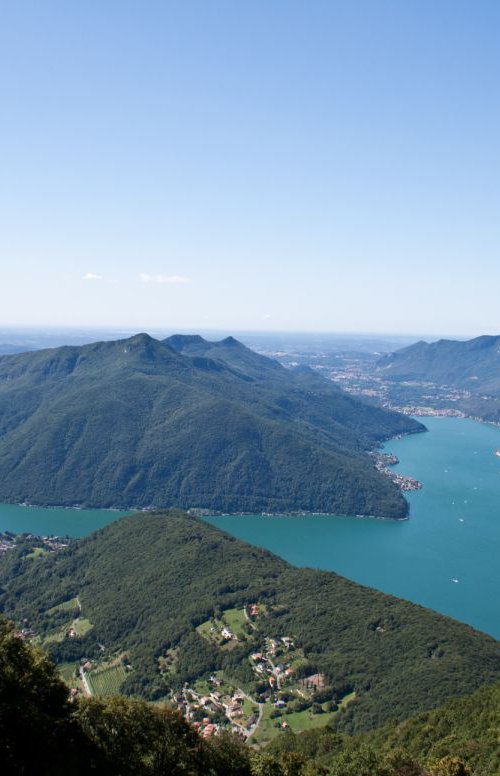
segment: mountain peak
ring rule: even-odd
[[[142,345],[151,343],[157,341],[148,334],[144,332],[140,332],[123,341],[130,345]]]
[[[228,336],[219,342],[218,344],[234,347],[245,347],[244,345],[232,336]]]
[[[163,340],[162,342],[181,354],[186,348],[197,346],[208,346],[209,344],[207,340],[206,340],[198,334],[193,335],[179,334],[174,334]]]

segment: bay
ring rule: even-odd
[[[50,535],[78,537],[84,536],[129,513],[125,512],[112,510],[61,508],[48,508],[7,504],[0,504],[0,532],[5,531],[16,533],[32,533],[38,535]]]
[[[456,618],[500,639],[500,458],[494,454],[500,446],[500,429],[468,419],[456,418],[424,418],[428,432],[392,440],[385,445],[385,452],[396,454],[400,461],[394,470],[414,477],[423,483],[424,489],[407,494],[410,505],[410,519],[405,521],[378,520],[367,518],[329,516],[222,516],[206,518],[209,522],[241,539],[270,550],[296,565],[331,570],[365,585],[393,594]]]

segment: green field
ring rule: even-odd
[[[75,676],[75,672],[78,668],[78,663],[63,663],[58,666],[59,673],[60,673],[64,681],[71,687],[78,687],[79,680],[77,676]]]
[[[79,608],[79,604],[78,600],[76,597],[57,605],[46,611],[47,615],[61,611],[69,611],[74,610]]]
[[[298,733],[303,731],[326,726],[331,722],[337,712],[331,712],[319,714],[312,714],[309,708],[302,711],[285,714],[279,719],[286,721],[293,732]]]
[[[214,644],[219,645],[221,641],[221,624],[213,620],[209,620],[197,626],[196,631],[204,638]]]
[[[50,631],[41,639],[37,640],[44,648],[53,643],[61,642],[68,638],[67,633],[70,628],[74,629],[77,636],[82,637],[93,628],[93,624],[87,618],[81,617],[77,617],[76,619],[69,621],[63,625],[59,626],[56,630]],[[53,613],[57,609],[64,611],[74,609],[76,604],[69,606],[70,602],[66,602],[66,604],[61,605],[52,610]],[[73,598],[73,602],[77,601]]]
[[[104,697],[119,694],[121,686],[125,680],[127,673],[125,669],[120,663],[114,666],[102,667],[89,671],[86,676],[90,688],[93,695]]]
[[[197,679],[194,684],[194,690],[200,695],[209,695],[211,691],[211,687],[207,680],[203,679]]]
[[[247,720],[252,715],[258,716],[259,708],[257,704],[252,702],[246,698],[244,698],[243,703],[243,708],[244,716]]]
[[[273,704],[267,702],[264,707],[264,711],[261,723],[251,740],[253,744],[261,746],[269,742],[283,731],[276,723],[280,723],[286,721],[290,729],[295,733],[327,726],[339,712],[343,708],[355,698],[355,693],[353,692],[344,697],[340,703],[338,711],[313,714],[309,708],[302,711],[285,713],[280,716],[272,719],[270,716],[274,708]]]
[[[275,708],[271,703],[266,703],[264,707],[264,712],[260,726],[251,740],[253,744],[259,745],[263,745],[269,742],[282,732],[281,723],[285,721],[294,733],[299,733],[306,730],[323,727],[329,724],[338,712],[331,712],[320,714],[312,714],[311,710],[307,709],[299,712],[284,713],[280,716],[272,719],[270,715]]]
[[[73,621],[72,626],[75,630],[78,636],[83,636],[89,631],[93,628],[93,624],[86,618],[80,617]]]
[[[38,643],[45,649],[51,644],[61,642],[66,638],[66,626],[65,628],[50,632],[42,638],[37,638],[34,643]]]
[[[246,630],[247,622],[245,615],[242,609],[231,608],[223,611],[220,620],[211,619],[197,626],[196,630],[201,636],[216,645],[221,646],[224,640],[221,634],[222,629],[226,626],[236,637],[240,641],[244,641],[250,637]],[[227,647],[237,643],[234,639],[224,646]]]
[[[222,612],[222,620],[235,635],[238,639],[243,640],[248,639],[248,634],[246,629],[247,621],[244,613],[242,609],[232,608],[234,609],[228,609]]]

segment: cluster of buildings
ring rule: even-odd
[[[199,732],[205,738],[215,735],[222,729],[229,729],[247,738],[255,732],[259,724],[265,703],[270,703],[277,709],[284,708],[287,704],[277,696],[281,686],[293,676],[291,654],[287,660],[288,652],[295,649],[294,640],[287,636],[276,638],[265,637],[263,651],[257,651],[249,656],[250,662],[256,678],[261,684],[264,680],[269,686],[268,693],[261,696],[260,701],[255,701],[238,688],[233,687],[217,674],[210,675],[207,685],[201,685],[205,692],[200,692],[187,684],[173,696],[173,704],[182,714]],[[245,613],[250,625],[259,616],[260,610],[259,604],[253,603],[245,606]],[[221,630],[216,630],[225,641],[239,639],[225,623]],[[288,726],[285,721],[282,726]]]
[[[388,477],[403,491],[412,491],[420,489],[423,487],[421,482],[410,476],[397,473],[388,468],[395,465],[400,462],[397,457],[391,454],[375,453],[375,468],[380,472]]]
[[[251,655],[252,665],[254,671],[259,678],[265,678],[269,684],[270,688],[274,690],[279,689],[284,682],[292,677],[294,672],[293,669],[286,660],[280,660],[279,664],[275,660],[277,655],[283,648],[288,651],[294,647],[294,643],[292,639],[288,637],[282,637],[279,639],[267,638],[265,642],[265,650],[262,652],[256,652]]]
[[[0,555],[1,555],[13,549],[16,545],[16,538],[12,534],[6,533],[2,533],[0,536]]]
[[[180,691],[174,695],[173,701],[175,706],[183,715],[199,732],[205,738],[217,734],[222,728],[227,729],[231,725],[233,731],[247,736],[258,718],[253,713],[249,716],[245,714],[244,705],[245,694],[241,691],[233,688],[223,690],[224,682],[214,674],[209,679],[210,692],[206,694],[200,694],[193,688],[187,685]]]
[[[22,542],[28,542],[33,544],[33,549],[40,548],[47,552],[55,552],[69,546],[69,541],[58,537],[50,537],[45,536],[41,537],[30,534],[22,534],[16,535],[9,532],[0,533],[0,555],[13,549]]]

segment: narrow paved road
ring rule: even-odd
[[[256,731],[261,723],[265,704],[261,703],[258,703],[245,693],[241,690],[239,690],[245,698],[249,700],[252,704],[257,705],[259,710],[257,719],[254,725],[250,728],[246,737],[247,742]]]

